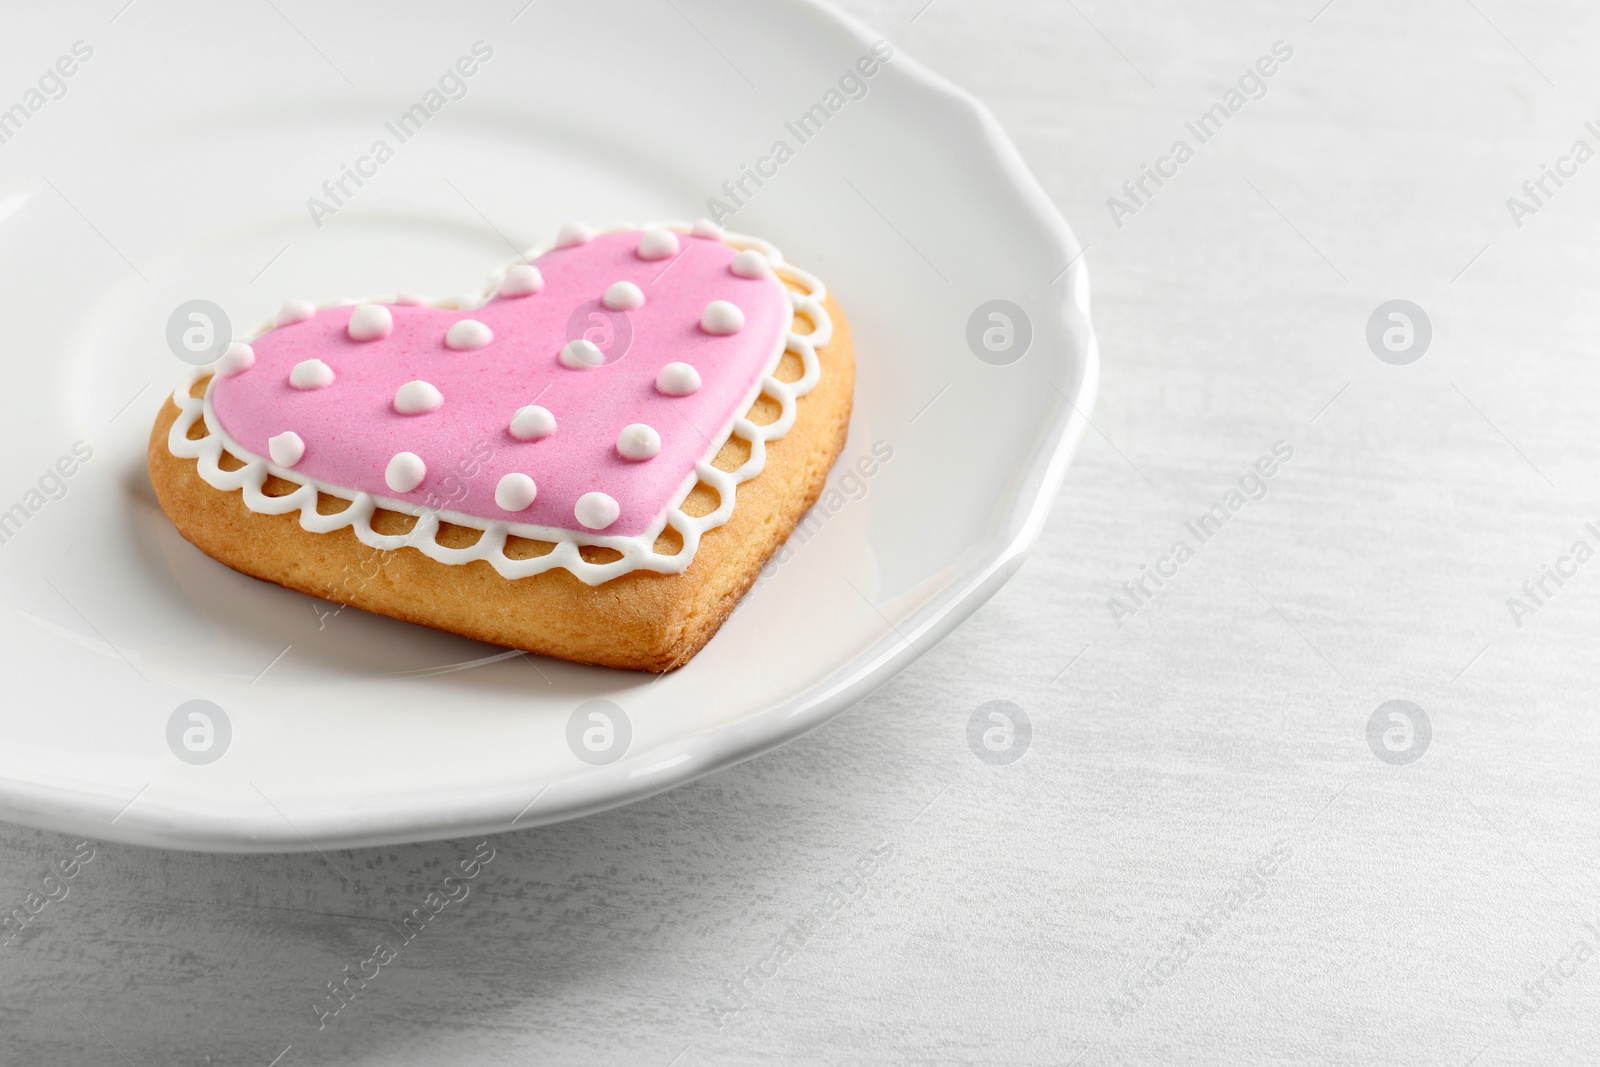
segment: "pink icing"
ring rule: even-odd
[[[308,320],[272,329],[254,341],[255,365],[240,373],[215,380],[211,395],[214,414],[233,441],[258,456],[268,456],[268,439],[291,430],[306,442],[295,472],[333,485],[482,518],[614,536],[647,534],[748,397],[784,339],[789,298],[777,278],[743,279],[728,270],[736,250],[715,240],[681,238],[684,251],[677,260],[643,260],[636,255],[639,231],[604,234],[583,245],[550,251],[536,260],[546,285],[538,294],[495,300],[471,312],[390,304],[395,328],[384,339],[357,343],[346,336],[351,306],[324,309]],[[574,504],[589,491],[609,494],[620,506],[619,518],[603,531],[587,531],[574,517]],[[535,403],[550,410],[558,423],[554,435],[526,443],[510,435],[508,424],[522,406]],[[661,436],[660,454],[646,461],[624,460],[615,450],[619,432],[632,423],[648,424]],[[442,393],[443,406],[427,414],[401,415],[392,409],[396,390],[413,379],[429,382]],[[413,451],[428,466],[424,481],[411,492],[397,493],[387,486],[384,473],[393,455]],[[502,475],[527,473],[538,486],[535,502],[522,512],[504,512],[494,499]],[[662,366],[675,361],[693,365],[703,382],[690,396],[664,397],[654,385]],[[730,336],[711,336],[699,324],[711,300],[730,300],[746,315],[743,329]],[[605,350],[608,362],[592,369],[570,369],[557,360],[562,346],[585,332]],[[457,352],[444,346],[447,329],[461,319],[475,319],[492,329],[494,340],[484,348]],[[325,388],[302,390],[288,384],[294,365],[314,357],[332,368],[335,380]],[[630,280],[645,293],[644,306],[627,312],[605,312],[599,301],[609,286]],[[609,338],[599,326],[605,314],[613,324]],[[623,352],[621,335],[631,326],[632,341]]]

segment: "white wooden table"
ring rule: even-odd
[[[1093,424],[1039,546],[1019,577],[951,637],[849,715],[779,752],[649,802],[576,823],[498,837],[467,898],[448,906],[333,1014],[326,984],[354,972],[478,841],[283,857],[180,855],[96,842],[88,862],[57,834],[0,827],[0,906],[60,892],[0,952],[0,1064],[1029,1063],[1578,1063],[1600,1058],[1600,713],[1600,563],[1570,558],[1575,541],[1600,550],[1596,460],[1600,162],[1560,163],[1600,113],[1599,8],[1576,1],[1453,0],[1119,5],[1100,0],[852,0],[845,6],[990,103],[1089,248],[1105,373]],[[991,699],[1019,704],[1034,726],[1023,758],[996,765],[968,748],[968,718]],[[1424,310],[1432,342],[1409,366],[1380,361],[1365,337],[1374,310],[1399,298]],[[1293,51],[1202,139],[1187,129],[1281,41]],[[1368,721],[1389,700],[1411,701],[1428,719],[1382,720],[1374,748]],[[1532,204],[1522,188],[1546,163],[1571,173]],[[1221,501],[1226,521],[1203,543],[1186,525]],[[1278,441],[1293,452],[1267,479],[1246,477]],[[1170,174],[1131,199],[1145,164]],[[124,17],[163,18],[160,0]],[[1183,138],[1193,158],[1161,162]],[[65,860],[73,878],[43,882]]]

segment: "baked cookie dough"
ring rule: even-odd
[[[842,311],[816,278],[785,263],[772,246],[703,224],[621,228],[597,236],[580,225],[565,226],[552,247],[502,269],[482,295],[432,304],[415,296],[319,308],[292,300],[268,329],[184,382],[160,411],[149,442],[149,471],[162,507],[186,539],[234,570],[318,597],[493,643],[584,663],[659,672],[682,666],[708,642],[818,495],[846,439],[855,373],[849,329]]]

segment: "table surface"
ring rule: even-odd
[[[316,855],[208,857],[93,842],[0,827],[0,901],[21,903],[54,864],[70,864],[67,892],[0,950],[0,1064],[998,1063],[1556,1063],[1600,1058],[1600,878],[1595,643],[1600,611],[1600,512],[1588,481],[1596,470],[1595,241],[1600,205],[1594,42],[1600,9],[1574,1],[1449,0],[1391,6],[1364,0],[1123,5],[1100,0],[853,0],[845,6],[991,106],[1087,245],[1105,368],[1093,422],[1038,545],[1016,579],[945,641],[844,717],[779,751],[650,801],[578,822],[492,838]],[[997,699],[1023,708],[1033,731],[1020,760],[977,759],[966,731],[976,708]],[[1415,363],[1399,357],[1368,343],[1368,320],[1395,298],[1422,308],[1432,339]],[[470,893],[405,940],[394,925],[482,847]],[[334,1016],[326,984],[362,970],[380,938],[401,948]],[[1231,98],[1238,110],[1203,139],[1184,125]],[[1191,526],[1220,503],[1218,529]]]

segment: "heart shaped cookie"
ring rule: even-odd
[[[553,244],[497,271],[488,290],[467,299],[433,302],[406,296],[323,307],[291,300],[270,325],[182,383],[157,421],[150,444],[150,471],[164,509],[187,539],[236,570],[327,599],[530,651],[615,666],[664,671],[687,661],[709,639],[818,493],[844,442],[854,365],[844,318],[817,279],[785,263],[773,246],[703,224],[622,227],[597,235],[578,223],[564,227]]]

